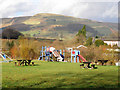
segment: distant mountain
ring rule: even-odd
[[[59,38],[62,34],[63,38],[68,39],[74,37],[78,31],[80,29],[84,26],[82,25],[86,25],[87,34],[88,38],[90,36],[97,36],[95,35],[102,36],[108,36],[112,34],[117,35],[117,23],[111,23],[99,22],[87,19],[78,18],[67,16],[55,14],[42,13],[31,16],[18,17],[10,18],[2,18],[2,27],[1,26],[0,29],[3,28],[10,27],[14,28],[24,34],[29,34],[33,37],[40,37],[55,38]]]

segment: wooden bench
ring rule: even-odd
[[[16,60],[18,61],[16,62],[15,61],[15,66],[17,66],[17,63],[18,62],[18,66],[22,66],[20,65],[24,66],[25,63],[25,66],[29,65],[29,67],[32,60]],[[34,63],[31,64],[34,65]]]
[[[90,65],[91,62],[82,62],[85,64],[85,68],[91,68]]]
[[[34,62],[32,62],[32,66],[34,66]]]
[[[90,68],[90,64],[91,62],[84,62],[84,64],[80,64],[80,68],[97,69],[97,67],[95,67],[95,64],[92,64]],[[84,67],[84,65],[86,66]],[[85,65],[86,64],[86,65]]]
[[[80,64],[80,68],[84,68],[84,64]]]
[[[92,64],[91,67],[93,69],[97,69],[97,67],[95,67],[95,64]]]
[[[108,62],[108,60],[98,60],[98,62],[101,62],[102,66]]]

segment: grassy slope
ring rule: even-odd
[[[14,63],[3,63],[2,66],[2,87],[5,88],[57,88],[87,88],[98,87],[113,88],[117,87],[118,83],[118,67],[114,66],[98,66],[98,69],[82,69],[80,68],[78,63],[72,63],[54,62],[49,62],[35,61],[36,66],[14,66]]]
[[[111,23],[106,23],[94,21],[86,19],[77,18],[73,17],[60,15],[56,14],[40,13],[41,14],[37,14],[33,16],[27,17],[21,17],[9,19],[3,19],[3,26],[11,25],[12,24],[16,24],[11,26],[15,27],[18,30],[25,34],[26,33],[30,34],[31,36],[35,35],[33,36],[42,37],[50,37],[54,38],[52,37],[58,38],[60,33],[59,32],[59,31],[63,32],[63,36],[64,34],[65,38],[68,38],[72,36],[69,34],[73,33],[75,33],[71,35],[74,36],[78,31],[78,30],[82,28],[83,27],[78,24],[85,25],[83,24],[87,25],[88,36],[100,35],[102,36],[111,34],[113,32],[109,29],[112,28],[113,30],[117,30],[116,25],[117,24]],[[63,28],[58,29],[52,26],[55,25],[64,25],[62,26]],[[69,29],[69,25],[71,26],[71,24],[75,24],[71,27]],[[35,30],[38,30],[42,33],[36,33],[37,31]],[[45,32],[43,31],[49,32],[47,33],[43,33]],[[50,32],[48,31],[52,32],[53,33],[49,33]],[[98,33],[95,32],[97,31]]]
[[[91,33],[91,32],[88,30],[92,28],[89,27],[102,26],[102,29],[101,27],[97,28],[95,28],[95,31],[93,30],[92,29],[92,33],[95,33],[96,30],[98,32],[102,35],[109,35],[110,33],[111,35],[111,31],[110,31],[108,27],[107,29],[107,34],[105,31],[105,34],[104,33],[105,30],[106,32],[106,26],[105,28],[104,23],[101,23],[86,19],[76,18],[67,16],[52,14],[38,14],[32,17],[28,20],[24,22],[29,22],[30,24],[31,20],[33,23],[35,20],[35,23],[38,19],[38,22],[42,20],[44,20],[41,22],[43,22],[45,26],[54,25],[63,25],[63,27],[65,26],[66,28],[61,28],[59,31],[63,30],[62,31],[62,32],[67,31],[69,31],[67,33],[68,37],[70,33],[71,32],[69,28],[69,23],[70,24],[75,24],[70,28],[72,29],[72,33],[75,32],[76,32],[81,28],[83,27],[77,27],[79,26],[81,25],[76,26],[78,25],[76,24],[84,24],[88,26],[87,29],[87,30],[89,33],[87,34]],[[55,32],[58,33],[57,31],[58,31],[55,27],[56,32],[55,30]],[[73,27],[75,26],[78,28]],[[67,24],[68,26],[66,26]],[[52,37],[52,34],[51,35]]]

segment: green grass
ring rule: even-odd
[[[27,31],[24,31],[20,33],[26,34],[30,34],[32,36],[35,34],[39,34],[40,32],[40,30],[31,30]]]
[[[14,66],[14,62],[8,63],[3,63],[2,66],[2,87],[5,88],[101,88],[117,88],[118,86],[118,67],[116,66],[98,66],[98,69],[82,69],[79,67],[79,63],[58,62],[53,62],[37,61],[33,61],[35,62],[35,66]]]

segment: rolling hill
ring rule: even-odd
[[[80,29],[84,26],[82,25],[86,25],[87,34],[88,38],[90,36],[97,36],[95,35],[102,36],[108,36],[112,34],[117,35],[117,23],[111,23],[103,22],[99,22],[87,19],[77,18],[69,16],[67,16],[56,14],[45,13],[41,13],[33,16],[15,17],[13,18],[2,18],[2,27],[0,27],[0,29],[8,27],[10,27],[14,28],[19,31],[23,33],[24,34],[30,34],[32,38],[33,37],[37,37],[54,38],[60,38],[61,34],[65,39],[69,39],[75,36],[79,29]]]

